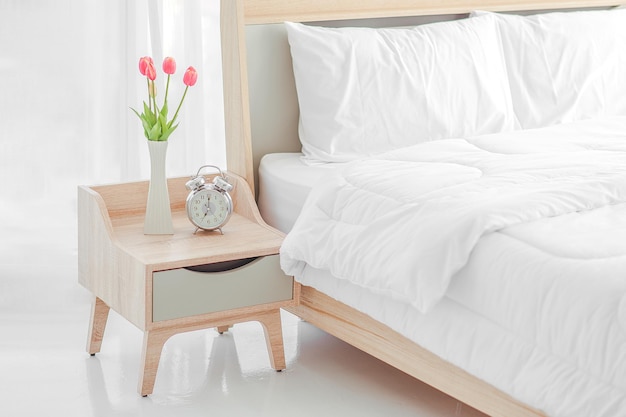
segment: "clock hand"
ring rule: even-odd
[[[214,215],[215,213],[215,206],[209,201],[207,205],[207,213]]]
[[[208,214],[209,216],[210,208],[210,204],[207,203],[205,208],[207,209],[205,210],[204,211],[204,215],[202,219],[203,220],[205,219]]]

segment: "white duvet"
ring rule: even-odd
[[[445,296],[484,316],[522,340],[520,352],[510,353],[511,366],[477,364],[468,357],[447,357],[445,351],[434,352],[551,416],[626,416],[626,214],[626,118],[613,118],[482,137],[430,142],[348,165],[315,186],[280,252],[283,270],[298,277],[306,265],[331,272],[337,278],[412,305],[427,316]]]

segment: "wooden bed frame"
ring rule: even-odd
[[[407,17],[418,16],[418,21],[448,20],[463,17],[472,10],[507,11],[515,12],[616,6],[617,0],[517,0],[226,0],[221,0],[221,23],[227,158],[228,170],[242,176],[254,191],[259,160],[265,154],[273,152],[300,152],[298,137],[298,105],[288,45],[282,22],[340,21],[367,18],[349,24],[381,26],[395,24],[390,19],[405,25]],[[539,411],[531,408],[415,344],[384,325],[312,288],[302,285],[299,305],[289,310],[327,332],[477,409],[491,416],[511,417],[545,416]]]

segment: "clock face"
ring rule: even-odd
[[[202,189],[197,192],[190,195],[187,202],[187,212],[190,219],[196,226],[203,229],[210,230],[218,228],[225,224],[232,211],[232,205],[229,196],[221,193],[213,189]]]

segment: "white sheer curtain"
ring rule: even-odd
[[[201,165],[210,163],[225,167],[225,148],[223,126],[223,113],[221,63],[219,28],[219,2],[202,0],[164,0],[149,3],[151,55],[155,58],[155,63],[159,68],[164,57],[171,56],[177,60],[177,74],[170,83],[169,103],[172,112],[183,92],[182,74],[189,65],[194,66],[199,74],[198,83],[190,89],[185,100],[179,127],[173,135],[168,148],[169,171],[180,175],[191,174]],[[145,83],[142,79],[143,96],[145,96]],[[161,96],[166,88],[161,83]]]
[[[177,73],[172,76],[168,101],[172,113],[184,91],[182,80],[183,71],[190,65],[195,67],[199,74],[198,83],[190,88],[179,116],[180,125],[170,138],[168,150],[168,175],[191,175],[201,164],[211,163],[225,166],[219,28],[219,2],[202,0],[172,0],[119,2],[120,9],[107,20],[100,18],[110,12],[110,2],[93,2],[102,11],[91,18],[94,22],[89,29],[94,39],[101,43],[101,48],[86,48],[89,58],[87,62],[100,62],[98,86],[103,97],[95,102],[88,94],[87,101],[95,107],[89,119],[92,124],[100,126],[96,134],[101,136],[92,144],[98,152],[87,152],[89,177],[96,181],[109,180],[113,181],[144,178],[149,175],[147,150],[140,123],[129,107],[140,109],[147,96],[145,80],[138,72],[138,61],[140,56],[148,55],[154,58],[157,69],[157,100],[160,104],[165,91],[165,78],[160,66],[164,57],[171,56],[177,60]],[[117,123],[111,123],[101,113],[112,114]],[[114,49],[111,54],[102,54],[109,48]],[[120,24],[119,29],[111,28],[111,24]],[[115,77],[117,82],[111,82],[109,77]],[[110,144],[111,136],[118,138]],[[111,160],[101,159],[101,154]],[[105,160],[107,166],[100,166]]]
[[[219,2],[207,0],[0,0],[0,309],[27,305],[29,291],[46,291],[62,298],[76,291],[76,186],[149,178],[148,153],[140,123],[129,107],[141,108],[146,96],[145,81],[138,72],[139,56],[152,55],[157,66],[160,98],[165,90],[161,64],[163,56],[174,56],[179,67],[171,82],[170,107],[176,106],[183,89],[182,76],[186,66],[193,65],[199,73],[197,84],[190,88],[179,118],[181,126],[171,135],[168,153],[168,176],[192,175],[201,164],[211,163],[225,166],[219,32]],[[65,271],[66,279],[50,282],[45,273],[52,268]]]

